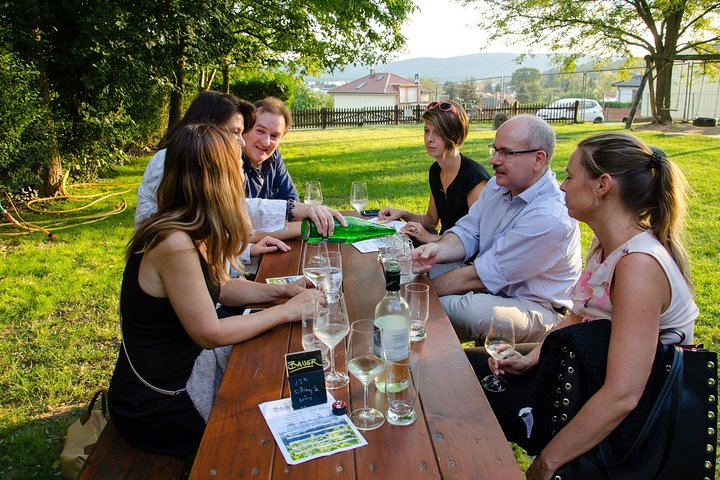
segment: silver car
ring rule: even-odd
[[[557,100],[545,107],[537,111],[537,115],[546,120],[575,120],[575,103],[578,102],[577,121],[581,122],[586,121],[591,121],[594,123],[600,123],[604,122],[604,113],[602,108],[598,102],[594,100],[577,98],[567,98]]]

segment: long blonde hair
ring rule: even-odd
[[[158,212],[141,223],[128,244],[126,251],[126,259],[135,253],[147,252],[160,242],[170,231],[179,230],[188,234],[199,245],[204,243],[211,277],[217,284],[227,279],[226,261],[242,272],[242,267],[233,260],[247,246],[252,227],[246,209],[240,160],[241,150],[235,137],[220,127],[209,124],[195,124],[180,126],[168,139],[164,173],[157,192]]]
[[[694,291],[689,266],[688,256],[682,240],[687,209],[686,196],[689,187],[682,173],[677,166],[658,150],[654,151],[637,138],[624,132],[608,132],[594,135],[578,143],[581,164],[592,178],[597,178],[605,172],[613,177],[620,185],[620,197],[625,206],[635,215],[638,226],[645,229],[651,229],[653,233],[668,251],[678,266],[692,292]],[[599,247],[595,246],[591,254]]]

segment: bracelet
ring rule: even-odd
[[[286,219],[289,223],[290,222],[295,220],[295,216],[294,212],[295,208],[295,200],[293,199],[288,199],[287,201],[286,214]]]

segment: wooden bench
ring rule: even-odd
[[[147,452],[136,448],[128,444],[119,434],[112,421],[108,421],[93,450],[88,457],[79,474],[78,480],[107,480],[118,479],[129,480],[133,479],[164,480],[178,480],[182,479],[185,464],[184,460],[175,457]]]

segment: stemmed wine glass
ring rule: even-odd
[[[371,430],[380,427],[385,421],[383,414],[376,409],[368,406],[368,384],[385,369],[385,361],[375,355],[375,329],[373,320],[356,320],[352,325],[348,342],[347,361],[347,370],[363,384],[363,407],[352,411],[349,419],[361,430]]]
[[[304,276],[314,284],[316,288],[321,289],[324,287],[330,272],[328,260],[328,248],[326,242],[319,242],[315,243],[304,243],[302,270]]]
[[[335,366],[334,350],[336,345],[349,333],[349,324],[348,317],[343,295],[341,292],[326,293],[326,302],[324,306],[319,308],[313,326],[313,331],[320,340],[330,348],[329,353],[330,369],[325,375],[325,384],[327,389],[331,390],[343,387],[349,383],[349,378],[347,374],[343,372],[337,372]]]
[[[305,187],[304,202],[305,204],[316,205],[322,205],[323,199],[321,187],[321,183],[317,181],[308,181]]]
[[[368,202],[368,198],[367,187],[365,182],[352,182],[350,198],[350,202],[354,209],[360,214],[361,214]]]
[[[501,360],[505,358],[514,352],[515,345],[514,326],[512,318],[505,314],[497,313],[493,315],[488,333],[485,340],[485,347],[488,353],[496,359]],[[488,391],[497,393],[504,391],[507,387],[507,381],[495,375],[488,375],[482,379],[481,384]]]
[[[327,253],[328,267],[328,274],[326,286],[328,292],[336,292],[341,290],[343,278],[342,261],[342,256],[340,251],[330,251]]]

